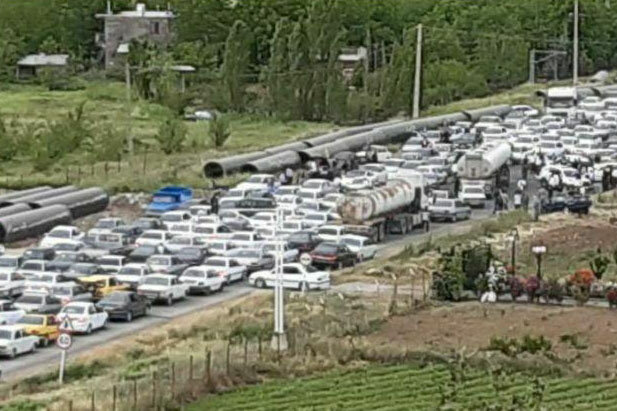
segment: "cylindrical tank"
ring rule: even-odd
[[[41,186],[34,188],[25,190],[15,191],[1,195],[0,196],[0,203],[8,202],[12,200],[17,198],[39,193],[50,190],[52,188],[49,186]]]
[[[368,191],[349,194],[341,201],[338,208],[338,212],[344,223],[360,224],[366,221],[397,210],[412,204],[414,200],[416,188],[411,181],[396,179],[388,183],[388,185],[382,188]]]
[[[0,218],[0,240],[5,243],[17,241],[43,234],[58,225],[65,224],[70,224],[72,220],[71,214],[68,208],[62,205],[55,205],[6,216]]]
[[[31,207],[28,205],[23,203],[19,203],[17,204],[16,204],[5,207],[0,208],[0,217],[8,216],[11,215],[31,210]]]
[[[102,188],[96,187],[92,187],[63,195],[53,197],[30,203],[33,208],[41,208],[53,205],[64,205],[71,211],[72,218],[76,219],[91,214],[104,211],[109,204],[109,196]]]
[[[39,200],[51,198],[55,196],[58,196],[77,191],[77,188],[71,185],[69,185],[32,194],[17,197],[12,199],[8,201],[3,201],[1,206],[6,206],[19,203],[29,203],[34,202]]]
[[[460,158],[455,169],[460,177],[470,179],[483,179],[492,177],[511,157],[511,146],[507,143],[488,143],[466,154]]]

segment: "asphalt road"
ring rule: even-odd
[[[178,317],[201,310],[205,310],[220,303],[239,298],[253,292],[252,288],[244,284],[237,284],[226,288],[222,293],[209,296],[192,296],[169,307],[165,306],[154,306],[148,317],[136,319],[131,323],[117,322],[110,322],[106,329],[97,331],[88,336],[79,335],[74,337],[72,346],[69,351],[69,361],[77,355],[95,347],[99,347],[131,334],[172,321]],[[463,233],[471,227],[474,221],[487,219],[493,216],[493,202],[487,202],[485,209],[473,209],[471,220],[454,223],[432,223],[430,233],[417,230],[405,236],[397,235],[390,236],[387,242],[380,245],[377,257],[387,257],[397,253],[407,244],[424,241],[430,234],[433,238],[446,235]],[[9,380],[28,376],[59,365],[60,349],[55,346],[38,349],[34,354],[23,355],[12,360],[4,358],[0,360],[0,368],[2,372],[2,379]],[[514,167],[511,176],[510,188],[515,187],[516,182],[520,177],[520,167]],[[538,184],[531,178],[528,186],[530,194],[537,191]]]

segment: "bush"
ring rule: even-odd
[[[511,277],[508,281],[511,296],[513,301],[516,301],[518,297],[520,297],[523,293],[525,288],[523,280],[522,280],[518,277]]]
[[[219,116],[217,115],[210,121],[208,133],[213,146],[218,149],[224,145],[230,137],[231,133],[230,129],[229,122],[224,116]]]
[[[159,145],[161,150],[166,154],[173,154],[181,151],[186,136],[187,130],[186,126],[182,121],[177,118],[169,116],[160,126],[158,132],[155,136],[155,138]]]
[[[609,304],[609,308],[613,308],[617,307],[617,288],[613,287],[611,287],[607,290],[606,294],[606,298]]]
[[[526,280],[525,285],[525,290],[528,296],[529,303],[535,301],[539,296],[538,294],[541,289],[542,285],[542,280],[535,276],[532,276]]]
[[[542,335],[535,337],[526,334],[519,342],[515,337],[510,339],[506,337],[502,338],[498,337],[492,337],[486,350],[491,351],[498,351],[510,357],[514,357],[521,353],[527,353],[534,354],[545,351],[550,351],[552,347],[552,343]]]

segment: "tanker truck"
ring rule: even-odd
[[[362,191],[346,195],[338,205],[337,210],[348,233],[369,237],[375,242],[382,242],[388,233],[406,234],[415,228],[424,227],[428,230],[428,219],[423,217],[424,209],[427,204],[427,199],[425,195],[426,181],[421,173],[407,175],[403,178],[390,180],[386,186],[379,189]]]
[[[488,198],[491,197],[495,187],[508,187],[510,178],[509,161],[512,153],[510,144],[506,142],[492,142],[483,144],[483,145],[463,155],[456,164],[454,170],[460,179],[461,186],[470,185],[483,185]]]

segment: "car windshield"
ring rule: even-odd
[[[358,239],[348,238],[343,238],[342,241],[345,244],[349,246],[356,247],[362,247],[362,241]]]
[[[434,205],[437,207],[444,207],[448,208],[453,206],[453,204],[451,201],[447,201],[441,200],[440,201],[436,201]]]
[[[77,260],[77,255],[75,254],[64,254],[59,256],[54,259],[54,262],[73,262]]]
[[[304,182],[303,187],[313,189],[317,189],[321,188],[322,184],[321,182],[315,181],[309,181],[305,183]]]
[[[277,194],[279,195],[294,194],[297,190],[297,188],[291,187],[282,187],[277,190]]]
[[[66,305],[68,306],[63,307],[61,311],[61,313],[66,314],[84,314],[86,311],[86,307],[82,306]]]
[[[478,187],[468,187],[463,189],[465,193],[480,194],[484,194],[484,190],[482,188]]]
[[[6,257],[0,257],[0,267],[17,267],[18,265],[18,259],[14,258]]]
[[[33,304],[42,304],[43,301],[43,297],[41,296],[25,295],[27,296],[23,296],[16,300],[16,303]]]
[[[110,228],[114,228],[116,225],[114,221],[112,220],[99,220],[95,226],[95,228],[104,228],[102,229]]]
[[[200,255],[200,251],[199,248],[191,247],[186,247],[179,250],[178,255],[190,256],[194,256],[196,257]]]
[[[35,316],[29,316],[27,315],[23,317],[18,321],[18,324],[35,325],[43,325],[44,323],[44,319],[43,317]]]
[[[50,283],[54,282],[55,277],[51,275],[41,275],[37,277],[36,277],[35,281],[42,282],[46,282]]]
[[[308,234],[292,234],[289,238],[290,241],[297,242],[305,242],[310,240],[308,239],[310,239]]]
[[[62,243],[54,245],[54,249],[57,251],[73,251],[78,249],[79,247],[78,245],[69,243]]]
[[[98,262],[101,265],[121,266],[121,262],[119,260],[113,259],[99,259]]]
[[[141,275],[142,271],[142,270],[136,267],[124,267],[119,271],[119,275],[130,275],[137,276]]]
[[[25,270],[32,270],[36,271],[38,270],[42,270],[42,264],[38,263],[30,263],[26,262],[28,263],[24,263],[21,268]]]
[[[181,214],[177,214],[173,213],[175,214],[164,214],[161,216],[161,220],[167,222],[179,222],[183,220],[183,219]]]
[[[337,252],[337,246],[333,244],[321,244],[316,248],[315,253],[328,254],[336,254]]]
[[[169,280],[167,278],[159,277],[148,277],[144,280],[143,284],[150,285],[159,285],[166,286],[169,284]]]
[[[543,148],[547,148],[550,149],[558,147],[556,146],[558,145],[554,142],[544,142],[539,145]]]
[[[207,246],[211,249],[220,250],[225,250],[226,247],[225,243],[211,243]]]
[[[146,232],[148,233],[144,233],[141,237],[145,239],[155,239],[159,240],[162,239],[163,234],[162,233]]]
[[[70,238],[70,231],[68,230],[53,230],[47,234],[49,235],[47,236],[54,238]]]
[[[9,281],[10,277],[11,276],[7,273],[0,273],[0,281]]]
[[[10,340],[12,339],[12,335],[11,331],[5,330],[1,330],[0,328],[0,339],[5,340]]]
[[[60,296],[70,296],[72,295],[71,288],[67,287],[53,287],[52,290],[52,294]]]
[[[577,171],[573,170],[563,170],[563,175],[567,177],[575,178],[579,178],[579,175]]]
[[[225,267],[227,266],[226,261],[227,260],[215,259],[209,259],[203,264],[207,266],[221,267]]]
[[[186,270],[182,275],[183,277],[196,278],[203,278],[205,277],[205,273],[201,271],[197,270]]]
[[[257,215],[253,217],[254,220],[261,221],[272,221],[273,219],[273,217],[269,215]]]
[[[169,258],[163,257],[151,257],[148,261],[149,264],[160,265],[169,265],[171,262]]]
[[[171,240],[170,241],[171,244],[188,245],[192,244],[191,243],[191,238],[185,237],[176,237]]]
[[[156,223],[155,224],[154,220],[143,219],[139,219],[134,222],[134,225],[138,227],[147,229],[148,228],[154,227]]]
[[[106,302],[106,301],[115,302],[123,302],[127,301],[128,294],[118,292],[114,292],[105,297],[103,301]]]
[[[215,232],[215,228],[214,227],[206,226],[196,226],[193,231],[196,233],[205,234],[212,234]]]
[[[302,191],[298,193],[298,196],[304,199],[312,199],[316,197],[315,193],[311,192]]]
[[[255,258],[259,257],[259,253],[255,250],[245,249],[239,249],[231,252],[231,255],[233,255],[233,257],[250,258]]]

